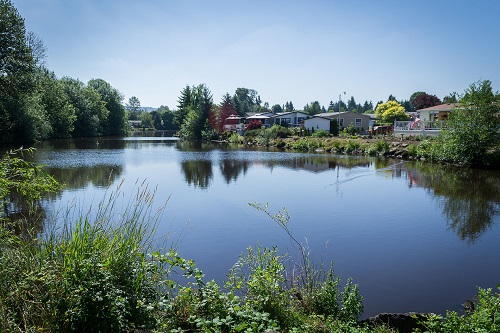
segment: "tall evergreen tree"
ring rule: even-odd
[[[179,96],[178,101],[177,109],[174,115],[174,124],[179,128],[181,127],[187,115],[188,111],[188,107],[191,105],[192,101],[191,93],[191,89],[189,85],[185,85],[187,86],[181,91],[181,95]]]
[[[182,137],[189,140],[200,140],[202,137],[202,132],[208,122],[208,116],[213,105],[213,101],[211,91],[203,84],[191,88],[191,103],[185,108],[187,112],[186,116],[180,128],[179,134]]]

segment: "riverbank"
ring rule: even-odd
[[[479,154],[471,160],[466,152],[456,151],[453,144],[449,145],[442,137],[430,138],[417,137],[403,139],[388,135],[381,135],[373,137],[354,135],[343,135],[339,137],[323,136],[310,136],[306,137],[293,135],[293,131],[273,133],[272,128],[253,131],[245,136],[233,135],[223,141],[249,146],[263,146],[303,152],[330,153],[344,155],[384,156],[402,159],[427,161],[459,166],[472,166],[487,169],[500,169],[500,143],[493,145]],[[453,155],[449,157],[452,150]]]
[[[350,155],[365,155],[374,156],[379,155],[389,157],[408,159],[413,159],[418,157],[417,148],[423,141],[416,139],[408,139],[402,140],[389,135],[374,137],[353,136],[335,137],[305,137],[295,136],[265,140],[255,136],[244,137],[240,136],[223,141],[226,142],[238,143],[247,146],[261,146],[274,147],[289,150],[304,152],[332,153]]]

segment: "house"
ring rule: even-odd
[[[395,121],[394,126],[394,136],[402,138],[410,136],[415,136],[419,135],[424,136],[436,136],[440,134],[442,129],[446,126],[446,120],[451,112],[456,108],[460,107],[460,103],[448,103],[418,110],[418,114],[411,121]]]
[[[137,128],[141,127],[141,122],[142,124],[141,120],[128,120],[129,125],[133,128]]]
[[[265,112],[267,113],[257,113],[246,117],[246,123],[249,123],[256,120],[261,122],[265,127],[270,127],[274,122],[273,123],[274,119],[273,120],[274,113],[270,112]]]
[[[286,112],[278,113],[272,117],[274,120],[274,124],[277,124],[283,126],[292,126],[296,127],[300,125],[302,121],[308,117],[309,117],[309,114],[299,111],[295,111],[291,112]]]
[[[304,120],[304,129],[310,129],[314,128],[314,130],[322,129],[330,131],[330,122],[335,119],[340,122],[340,127],[341,129],[349,127],[352,124],[356,130],[361,131],[366,130],[370,127],[370,123],[371,119],[369,115],[365,114],[355,113],[357,112],[346,111],[348,112],[337,112],[323,113],[315,115],[310,118]]]
[[[450,112],[458,107],[459,107],[459,103],[449,103],[447,104],[443,104],[418,110],[419,118],[423,121],[434,121],[447,119]]]

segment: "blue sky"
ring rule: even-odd
[[[47,66],[59,77],[68,76],[85,81],[101,77],[124,94],[126,103],[131,96],[137,96],[144,107],[166,105],[174,110],[180,91],[187,85],[206,84],[213,94],[214,100],[218,104],[226,92],[233,94],[237,87],[256,89],[262,101],[274,105],[292,101],[296,109],[316,100],[325,106],[345,91],[345,99],[353,95],[357,102],[386,100],[391,93],[399,100],[408,99],[414,91],[424,91],[442,98],[453,91],[461,93],[473,82],[483,79],[491,80],[496,91],[500,86],[500,0],[430,0],[408,1],[394,0],[292,1],[255,0],[251,1],[220,0],[11,0],[24,19],[27,28],[42,38],[48,50]]]

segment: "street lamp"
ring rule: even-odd
[[[340,94],[339,95],[339,101],[338,112],[339,110],[338,119],[338,133],[340,136],[340,118],[341,102],[341,97],[342,93]],[[346,92],[343,92],[344,95],[346,95]]]

